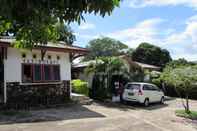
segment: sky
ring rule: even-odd
[[[76,36],[75,45],[86,47],[89,41],[93,39],[106,36],[119,40],[125,44],[132,48],[136,48],[141,42],[148,42],[152,44],[160,47],[169,51],[173,59],[184,58],[190,61],[197,61],[197,0],[123,0],[118,8],[115,9],[110,16],[100,17],[102,16],[90,14],[84,15],[86,21],[81,23],[80,25],[73,23],[71,26]]]

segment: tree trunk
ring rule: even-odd
[[[187,94],[186,96],[186,110],[185,108],[186,113],[190,113],[189,100],[189,98]]]
[[[177,86],[175,84],[175,90],[179,98],[180,96],[182,104],[182,105],[185,109],[186,112],[186,108],[187,108],[185,103],[185,99],[181,96],[181,93],[177,90]]]

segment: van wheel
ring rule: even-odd
[[[165,101],[163,96],[160,101],[161,104],[164,104],[164,100]]]
[[[147,107],[149,106],[149,99],[147,97],[144,102],[144,106]]]

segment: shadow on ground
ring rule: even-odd
[[[127,104],[120,103],[106,102],[94,101],[94,104],[98,104],[96,105],[102,106],[108,108],[116,109],[122,111],[127,111],[133,109],[131,110],[135,110],[137,109],[133,106],[131,106]]]
[[[73,105],[69,105],[68,107],[64,106],[65,107],[59,107],[55,108],[38,110],[26,111],[20,111],[16,114],[12,115],[0,115],[0,125],[7,124],[26,123],[40,122],[53,121],[68,120],[75,119],[94,118],[105,117],[105,116],[99,113],[93,111],[81,105],[77,104]]]
[[[100,106],[102,106],[108,108],[117,109],[121,111],[136,110],[140,109],[147,110],[155,110],[167,107],[168,106],[167,101],[165,104],[155,103],[150,104],[149,107],[146,107],[142,104],[132,102],[122,103],[124,102],[119,103],[105,102],[101,102],[98,101],[94,102],[94,103]]]
[[[76,119],[95,118],[102,118],[107,116],[89,109],[87,107],[77,103],[72,103],[74,104],[66,105],[62,106],[53,108],[46,109],[42,109],[27,111],[18,111],[20,112],[15,111],[15,113],[10,113],[8,110],[8,113],[6,115],[0,111],[0,125],[7,124],[26,123],[40,122],[53,121],[69,120]],[[117,109],[121,111],[136,110],[142,109],[145,110],[155,110],[167,107],[169,105],[167,104],[161,104],[155,103],[157,104],[152,104],[148,107],[144,107],[143,105],[135,103],[131,103],[125,104],[120,103],[104,102],[94,101],[93,104],[95,104],[99,106],[102,106],[106,108]],[[175,99],[168,99],[168,101],[173,100]],[[168,102],[166,101],[166,103],[170,103]]]
[[[155,103],[149,105],[149,107],[144,107],[144,105],[142,104],[130,102],[127,102],[126,106],[127,105],[128,105],[132,107],[133,108],[135,108],[147,110],[155,110],[167,107],[168,105],[169,107],[169,103],[174,101],[176,98],[172,97],[165,97],[165,104]]]
[[[147,107],[146,107],[142,104],[130,102],[126,103],[128,104],[124,104],[131,107],[135,109],[151,110],[155,110],[167,107],[169,105],[165,103],[166,104],[154,103],[151,104]]]

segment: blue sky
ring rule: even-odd
[[[90,15],[85,15],[86,22],[81,23],[81,25],[76,24],[72,24],[71,26],[76,36],[77,40],[75,44],[85,47],[89,41],[95,38],[106,36],[119,40],[126,44],[131,48],[135,48],[142,42],[148,42],[161,47],[169,50],[173,59],[184,58],[192,61],[197,59],[197,0],[123,0],[119,8],[116,8],[110,16],[102,17],[89,14]]]

